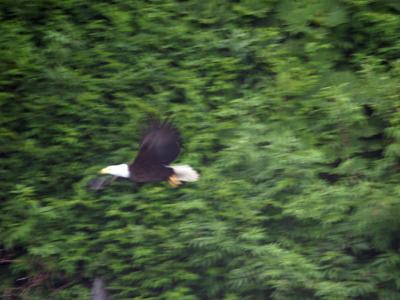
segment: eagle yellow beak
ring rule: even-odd
[[[98,172],[101,174],[108,174],[109,172],[108,171],[108,167],[102,169]]]

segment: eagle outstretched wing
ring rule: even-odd
[[[129,167],[129,169],[133,180],[141,182],[164,180],[173,174],[173,170],[167,166],[169,164],[176,159],[180,152],[181,146],[181,138],[177,129],[168,121],[162,122],[153,122],[144,135],[142,139],[138,154],[133,163]]]
[[[161,123],[159,122],[153,122],[144,135],[142,139],[140,149],[135,161],[143,159],[149,159],[154,162],[158,162],[162,164],[166,165],[172,162],[179,155],[181,147],[181,138],[179,132],[170,122],[166,121]]]

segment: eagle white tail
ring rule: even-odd
[[[188,165],[177,165],[173,166],[169,166],[173,169],[176,176],[179,181],[183,181],[192,182],[197,181],[199,178],[199,174],[193,168]]]

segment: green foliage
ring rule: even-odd
[[[137,1],[42,1],[3,1],[0,5],[0,91],[0,175],[0,293],[6,299],[88,299],[93,278],[100,276],[105,279],[109,294],[115,299],[396,299],[400,291],[399,232],[400,228],[399,175],[400,141],[400,59],[400,7],[396,1],[349,0],[299,1]],[[200,182],[173,189],[164,183],[137,186],[121,179],[99,194],[87,191],[86,184],[102,166],[131,160],[135,154],[141,127],[148,116],[172,117],[184,136],[185,149],[179,160],[191,165],[202,173]]]

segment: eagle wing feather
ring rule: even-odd
[[[164,122],[153,122],[144,135],[137,155],[133,163],[129,167],[133,180],[143,182],[164,180],[173,174],[173,169],[167,166],[179,155],[181,147],[181,139],[178,131],[170,122],[166,121]]]

